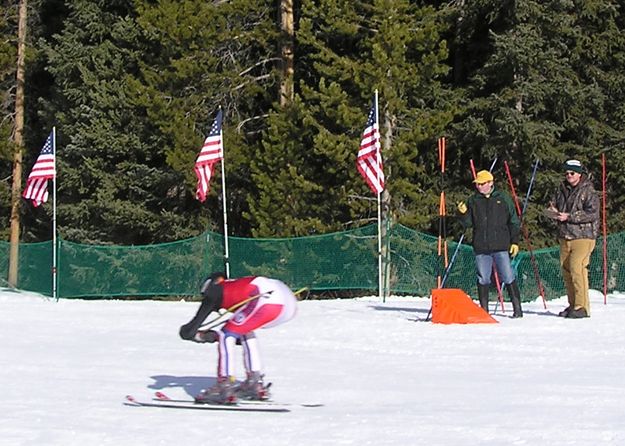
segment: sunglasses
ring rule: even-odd
[[[573,171],[568,171],[564,173],[566,174],[564,175],[568,176],[572,176],[578,173]]]

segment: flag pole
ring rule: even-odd
[[[221,160],[222,186],[222,198],[224,233],[224,256],[225,276],[228,278],[230,274],[229,261],[228,241],[227,212],[225,175],[223,133],[222,129],[223,125],[223,112],[220,106],[219,109],[208,134],[205,139],[199,154],[196,159],[194,169],[197,180],[196,197],[200,202],[204,202],[210,189],[210,182],[214,172],[215,164]]]
[[[52,246],[52,288],[53,298],[58,301],[57,282],[57,240],[56,217],[56,142],[56,128],[53,126],[52,133],[52,144],[54,156],[54,174],[52,179],[53,185],[53,202],[52,231],[52,239],[53,237]]]
[[[377,201],[377,225],[378,285],[378,294],[382,301],[385,301],[383,278],[384,271],[382,257],[383,253],[382,234],[382,195],[384,191],[385,183],[381,150],[380,134],[379,129],[378,91],[376,88],[372,105],[367,116],[367,122],[362,135],[356,163],[357,169],[365,181],[372,192],[376,195]]]
[[[382,253],[382,241],[381,228],[382,224],[381,219],[382,212],[381,211],[381,192],[377,191],[377,221],[378,243],[378,278],[379,296],[383,303],[385,300],[385,294],[383,291],[383,276]],[[375,93],[375,121],[378,128],[378,134],[380,130],[379,119],[378,96],[378,91],[376,88]],[[380,164],[380,147],[378,147],[376,151],[376,162],[379,167]],[[379,181],[379,172],[378,175],[378,183]]]
[[[225,270],[226,278],[230,278],[229,253],[228,236],[227,213],[226,191],[225,172],[225,150],[224,148],[221,163],[221,170],[222,192],[223,221],[224,227],[224,254]],[[223,124],[220,130],[220,139],[222,142],[222,146],[226,146],[223,143]]]

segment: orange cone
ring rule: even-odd
[[[459,289],[444,288],[432,289],[432,323],[439,323],[447,324],[458,323],[463,324],[472,323],[499,323],[479,306],[475,304],[465,292]]]

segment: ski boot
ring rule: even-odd
[[[218,378],[217,383],[213,386],[207,389],[202,390],[195,398],[195,403],[214,404],[237,404],[237,398],[234,377],[224,377],[222,378]]]
[[[258,372],[249,372],[245,381],[242,382],[238,387],[236,393],[239,398],[248,400],[267,401],[270,397],[269,388],[271,384],[265,385],[263,381],[263,376]]]

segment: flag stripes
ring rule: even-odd
[[[26,186],[22,195],[26,199],[31,200],[33,206],[37,207],[48,200],[48,194],[47,188],[48,180],[52,179],[56,176],[55,165],[55,151],[53,139],[53,133],[51,132],[45,142],[40,154],[35,163],[28,177]]]
[[[222,121],[223,117],[222,109],[220,109],[212,125],[208,135],[205,140],[202,148],[196,160],[194,170],[198,180],[197,184],[196,197],[200,202],[204,202],[209,191],[210,187],[210,181],[214,171],[215,164],[223,159]]]
[[[358,170],[374,194],[380,194],[384,189],[384,183],[385,181],[383,169],[383,165],[380,150],[380,138],[377,120],[377,111],[375,103],[370,110],[365,130],[363,132],[356,162]]]

